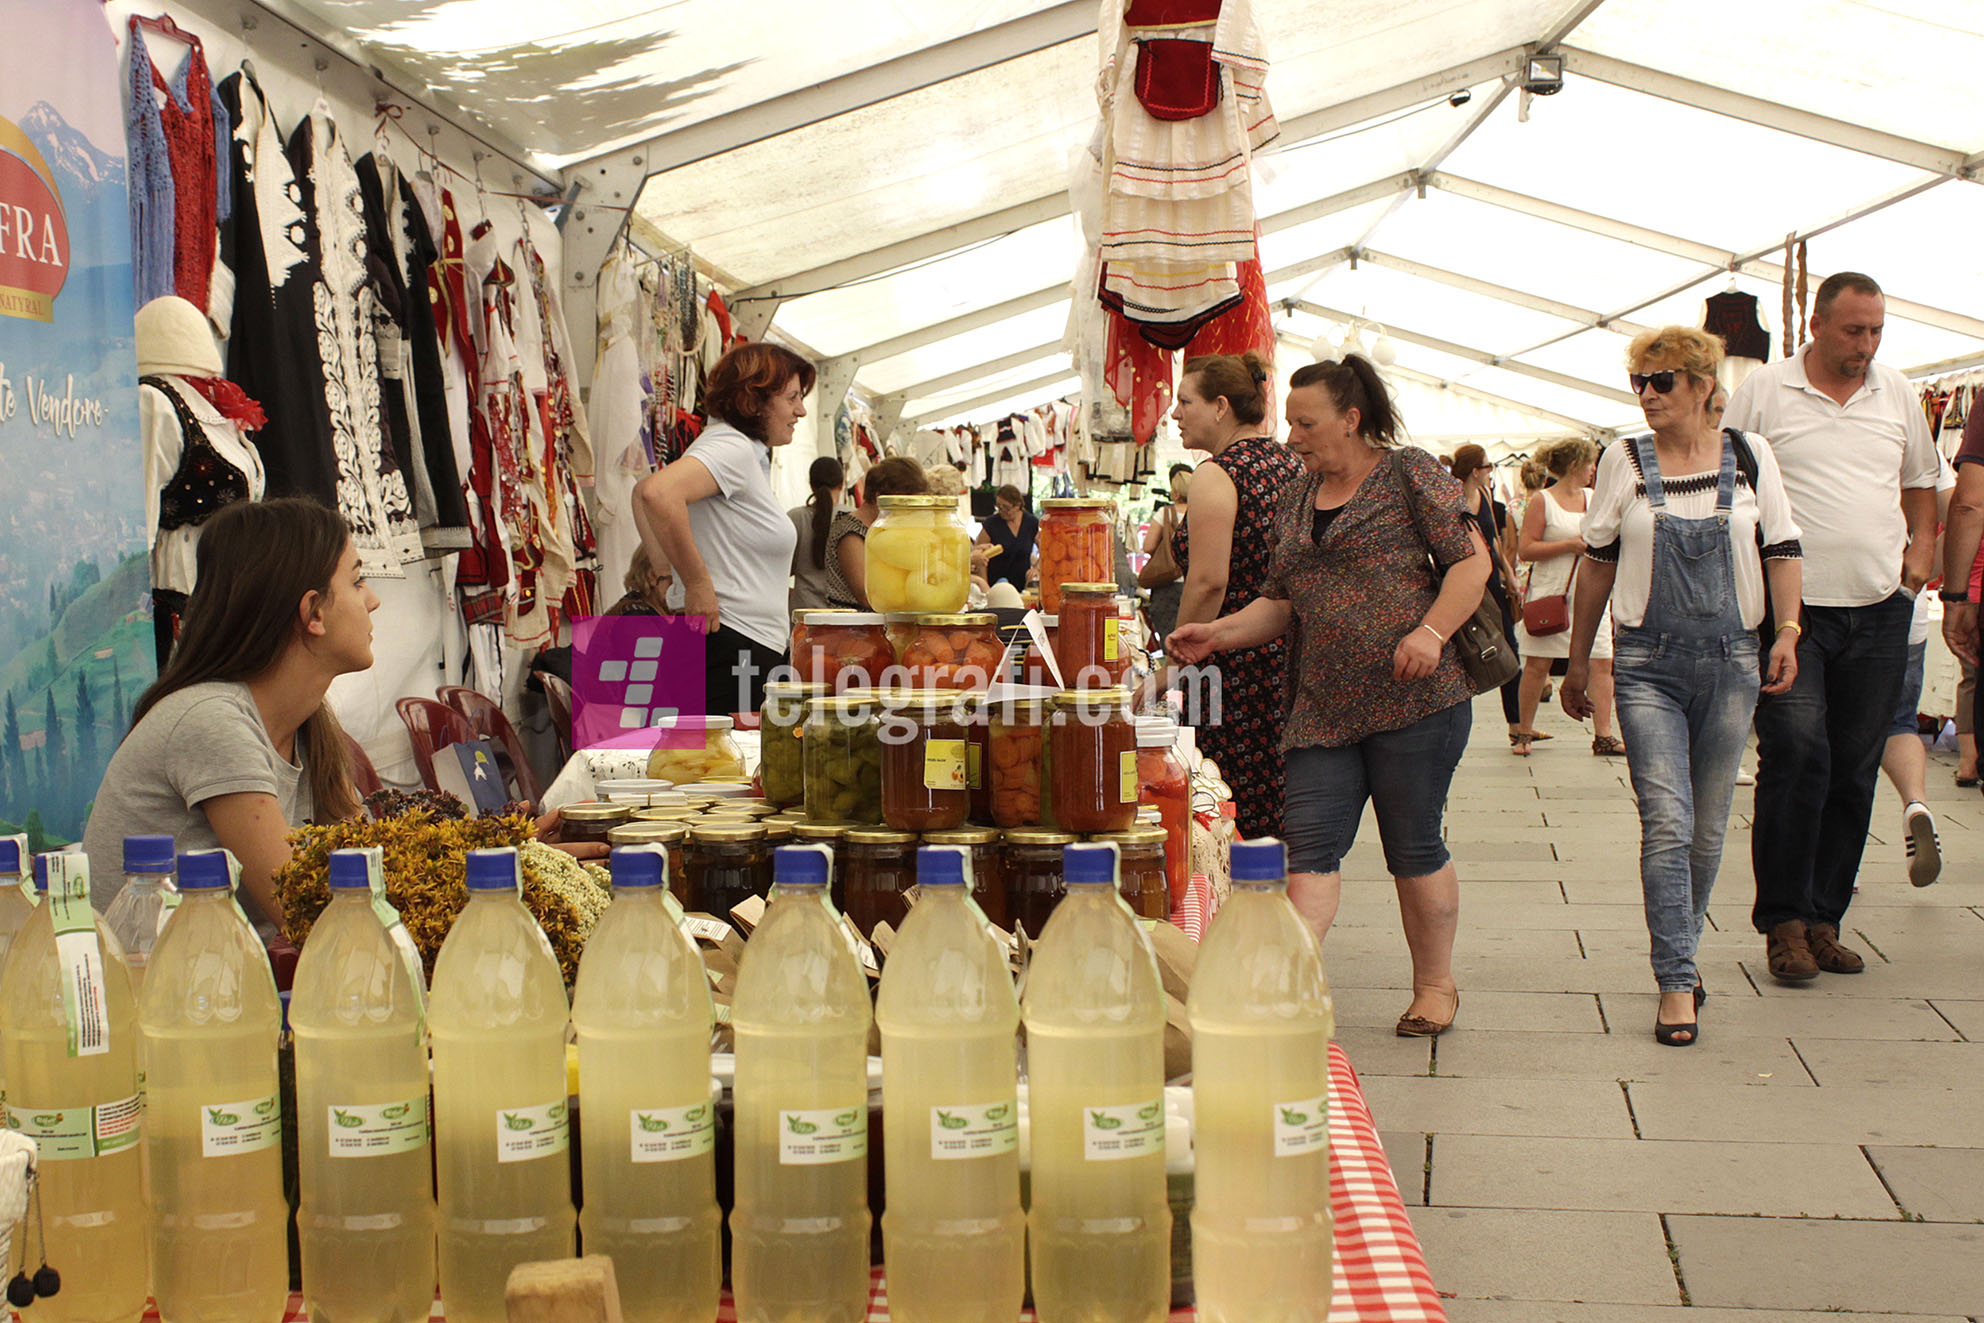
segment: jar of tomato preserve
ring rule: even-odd
[[[1165,717],[1141,717],[1137,719],[1138,767],[1140,809],[1154,808],[1165,835],[1165,866],[1173,910],[1182,904],[1191,873],[1191,790],[1188,772],[1174,750],[1180,732],[1177,722]]]
[[[1119,892],[1140,919],[1167,920],[1171,911],[1168,882],[1165,869],[1166,836],[1162,828],[1135,825],[1124,831],[1090,835],[1087,840],[1097,843],[1111,843],[1117,846],[1120,860]]]
[[[813,700],[809,707],[802,753],[806,809],[810,821],[877,824],[882,821],[880,720],[874,691],[860,690]]]
[[[832,609],[806,609],[794,613],[791,663],[803,683],[827,685],[837,692],[877,685],[894,662],[894,655],[881,614]]]
[[[1109,498],[1061,498],[1042,501],[1043,515],[1038,529],[1041,610],[1048,615],[1058,614],[1065,584],[1111,582],[1116,578],[1114,533],[1110,516],[1114,504]]]
[[[967,850],[970,855],[972,896],[990,921],[1002,928],[1010,928],[1008,897],[1004,873],[1000,831],[987,827],[967,827],[926,833],[920,844],[928,846],[954,846]]]
[[[992,822],[1007,829],[1041,824],[1043,773],[1042,760],[1047,696],[1055,691],[1044,687],[1015,687],[995,693],[986,703],[990,759],[986,771],[990,787]]]
[[[771,856],[765,845],[765,828],[757,823],[714,823],[705,821],[692,826],[683,852],[688,895],[683,901],[685,909],[698,910],[728,921],[729,910],[751,897],[768,895],[772,880]]]
[[[901,683],[913,688],[984,690],[992,685],[1002,652],[996,615],[989,613],[958,614],[897,614],[887,617],[887,628],[898,663],[904,670]]]
[[[1051,795],[1055,824],[1062,829],[1086,833],[1123,831],[1134,823],[1138,799],[1137,736],[1130,708],[1132,694],[1124,687],[1064,691],[1049,698],[1048,765],[1052,768]]]
[[[905,495],[879,497],[880,516],[865,538],[864,565],[868,600],[875,610],[883,612],[958,612],[965,606],[970,588],[970,535],[959,511],[959,498],[950,496]]]
[[[1120,602],[1115,582],[1065,584],[1055,647],[1064,682],[1071,688],[1089,688],[1122,684],[1130,665],[1129,640],[1123,636]]]
[[[803,734],[808,701],[828,694],[827,685],[814,683],[772,683],[765,685],[765,699],[760,711],[761,756],[759,774],[764,799],[781,808],[804,803],[803,759]]]
[[[1075,834],[1036,827],[1011,829],[1003,832],[1003,862],[1011,919],[1031,938],[1037,940],[1066,892],[1063,853],[1066,846],[1079,840]]]
[[[847,857],[847,877],[844,912],[864,937],[871,937],[877,923],[886,922],[899,931],[909,908],[903,894],[915,885],[915,852],[918,838],[915,833],[890,829],[862,827],[849,830],[844,838]]]
[[[970,810],[969,743],[966,733],[964,695],[958,690],[925,689],[882,692],[881,744],[883,821],[895,829],[918,832],[959,827],[966,821]]]

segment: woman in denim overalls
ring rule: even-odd
[[[1580,720],[1591,707],[1584,688],[1599,608],[1609,599],[1614,611],[1616,701],[1642,824],[1641,872],[1653,967],[1661,995],[1654,1036],[1665,1046],[1686,1046],[1698,1041],[1702,986],[1694,959],[1722,849],[1739,762],[1760,692],[1783,693],[1795,678],[1800,588],[1797,536],[1775,461],[1763,439],[1717,430],[1706,411],[1723,351],[1719,340],[1693,327],[1669,327],[1637,337],[1630,348],[1631,380],[1654,435],[1623,440],[1603,456],[1586,528],[1587,563],[1579,577],[1569,669],[1561,690],[1565,712]],[[1766,667],[1759,658],[1766,580],[1777,629]]]

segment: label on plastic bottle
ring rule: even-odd
[[[688,1159],[713,1152],[715,1145],[715,1105],[707,1101],[692,1106],[668,1108],[635,1109],[630,1113],[631,1161],[636,1164],[669,1162]]]
[[[1165,1144],[1165,1119],[1162,1099],[1156,1099],[1146,1103],[1090,1107],[1083,1109],[1084,1157],[1091,1161],[1121,1160],[1163,1153]]]
[[[540,1106],[498,1111],[496,1115],[497,1153],[499,1164],[531,1160],[567,1151],[570,1140],[568,1104],[561,1100]]]
[[[968,742],[964,740],[930,739],[925,743],[924,788],[935,790],[963,791],[970,788],[967,755]]]
[[[94,1107],[60,1108],[7,1107],[6,1127],[36,1141],[41,1161],[58,1161],[97,1158],[114,1154],[138,1144],[143,1108],[141,1097],[135,1095],[123,1100]]]
[[[931,1159],[936,1160],[959,1160],[1000,1155],[1015,1152],[1018,1146],[1018,1120],[1016,1099],[1008,1099],[993,1103],[931,1108]]]
[[[201,1106],[202,1157],[211,1158],[251,1153],[278,1145],[281,1138],[281,1111],[278,1095],[270,1095],[264,1098]]]
[[[1137,753],[1133,750],[1121,752],[1119,767],[1119,803],[1133,804],[1138,802],[1140,795],[1140,781],[1137,768]]]
[[[71,1057],[99,1055],[109,1052],[108,1006],[103,973],[105,955],[96,930],[96,918],[89,899],[89,873],[87,856],[72,853],[47,856],[48,895],[60,969],[59,989],[67,1026],[67,1054]]]
[[[1273,1105],[1274,1153],[1276,1157],[1298,1156],[1328,1149],[1328,1100],[1326,1095]]]
[[[865,1158],[867,1153],[867,1106],[863,1103],[846,1109],[784,1110],[779,1113],[779,1157],[781,1165],[822,1165]]]
[[[328,1107],[328,1155],[333,1158],[357,1158],[396,1155],[425,1147],[429,1141],[428,1099],[425,1095],[395,1103],[337,1106]]]

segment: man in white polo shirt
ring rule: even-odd
[[[1751,846],[1756,889],[1753,924],[1766,938],[1770,974],[1789,982],[1862,971],[1863,958],[1837,941],[1864,848],[1884,745],[1903,681],[1913,598],[1933,572],[1939,457],[1915,396],[1903,374],[1873,361],[1884,329],[1884,300],[1877,283],[1850,271],[1827,278],[1815,296],[1810,341],[1798,354],[1755,371],[1737,390],[1726,409],[1726,425],[1763,435],[1773,447],[1802,537],[1805,605],[1797,681],[1789,692],[1760,700],[1755,722],[1760,747]]]

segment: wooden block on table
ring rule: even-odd
[[[508,1323],[622,1323],[621,1305],[612,1260],[600,1254],[582,1258],[521,1264],[512,1271],[506,1285],[505,1298]]]

